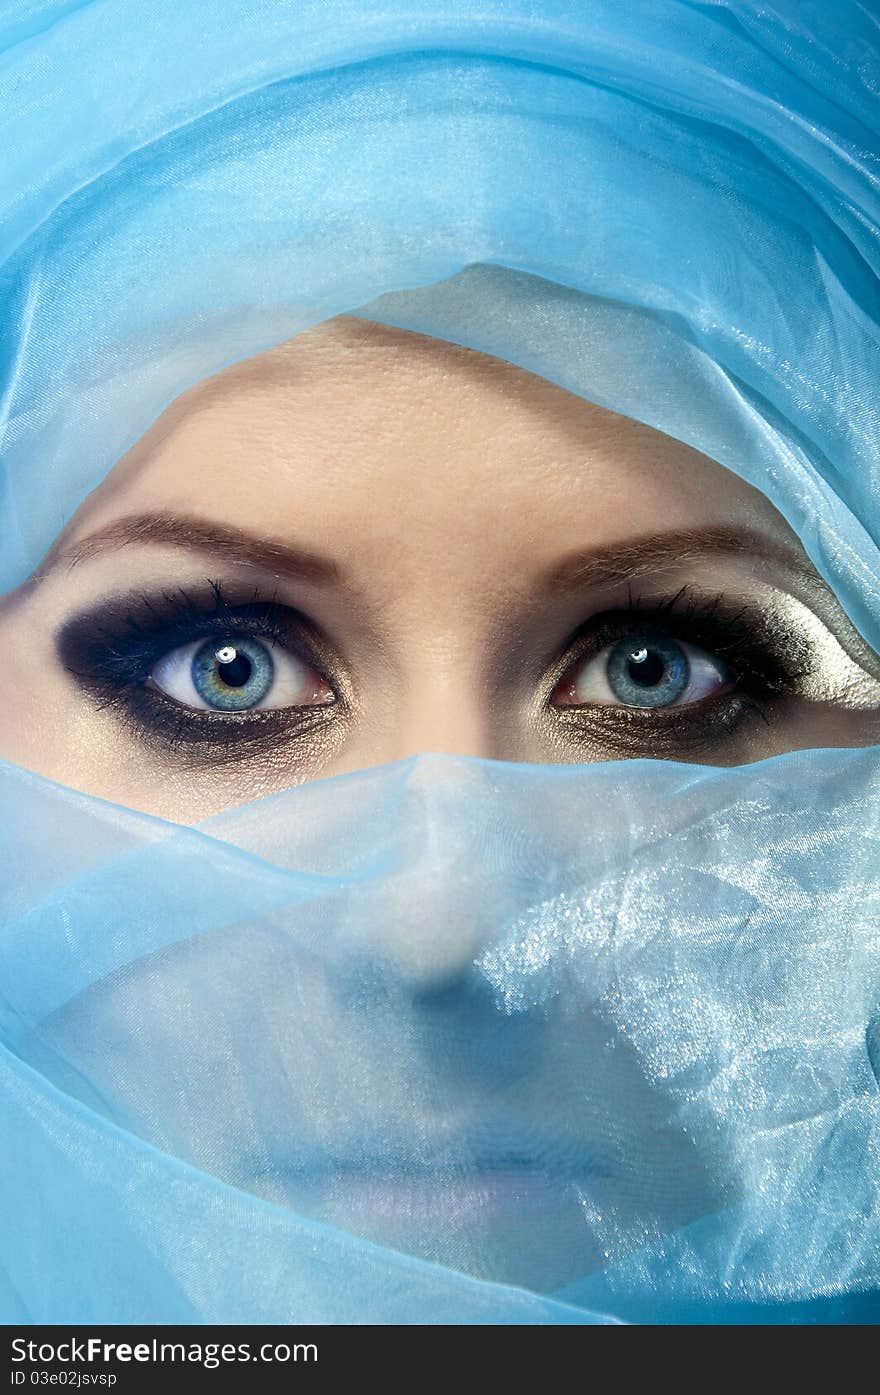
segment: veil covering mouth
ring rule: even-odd
[[[796,751],[732,769],[642,759],[580,766],[519,765],[433,755],[280,792],[188,828],[138,813],[0,762],[0,1254],[0,1316],[5,1322],[328,1323],[864,1322],[880,1316],[880,761],[869,748]],[[878,43],[873,7],[853,2],[634,0],[431,0],[175,0],[0,0],[0,294],[5,332],[0,363],[0,588],[21,584],[81,502],[178,394],[221,369],[339,314],[353,314],[491,353],[699,449],[761,490],[780,511],[866,641],[880,650]],[[474,945],[466,972],[443,972],[443,928],[455,923]]]

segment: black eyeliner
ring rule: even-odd
[[[99,710],[109,710],[128,727],[135,738],[190,765],[218,764],[272,753],[279,744],[315,738],[348,709],[334,653],[307,616],[259,591],[207,580],[199,585],[113,596],[65,621],[54,638],[60,663]],[[768,721],[768,711],[786,698],[796,697],[799,681],[815,662],[812,644],[766,606],[697,593],[685,585],[666,598],[635,596],[630,584],[626,605],[597,614],[581,624],[549,666],[552,683],[544,707],[573,740],[614,747],[628,755],[695,753],[732,740],[745,721]],[[253,637],[282,648],[314,668],[334,694],[334,703],[228,712],[191,707],[162,692],[147,680],[154,665],[174,648],[202,638],[228,639],[238,635]],[[553,703],[553,697],[571,670],[625,637],[654,634],[691,642],[723,661],[733,677],[733,686],[696,702],[652,709],[613,704]]]
[[[764,607],[745,602],[733,604],[722,594],[704,596],[684,586],[669,597],[645,599],[629,594],[627,607],[607,610],[590,618],[575,632],[557,663],[557,686],[567,670],[627,636],[668,636],[700,646],[725,662],[743,686],[749,688],[754,696],[794,695],[799,681],[810,671],[815,658],[809,641],[792,631],[791,625]]]
[[[54,638],[59,661],[99,710],[113,712],[142,743],[161,748],[192,764],[217,764],[270,752],[282,740],[301,739],[327,727],[343,704],[321,635],[302,613],[252,589],[237,597],[222,583],[208,579],[202,586],[165,589],[154,595],[140,591],[110,598],[66,620]],[[179,702],[147,682],[152,667],[173,649],[201,638],[226,638],[245,635],[284,649],[316,670],[334,694],[334,703],[234,712],[198,709]]]
[[[735,738],[745,724],[771,722],[773,709],[786,700],[797,696],[798,685],[815,663],[811,644],[766,607],[747,602],[731,603],[723,594],[703,595],[685,585],[666,598],[634,596],[630,583],[626,606],[598,613],[579,627],[554,666],[555,673],[547,707],[572,739],[611,746],[628,757],[649,754],[666,758],[704,754]],[[656,708],[640,708],[623,704],[555,703],[552,698],[581,663],[597,656],[623,638],[668,636],[698,646],[722,661],[731,673],[731,685],[695,702]]]

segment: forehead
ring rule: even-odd
[[[767,500],[729,471],[661,433],[593,405],[553,384],[501,360],[432,338],[343,315],[207,380],[177,399],[96,491],[77,520],[77,534],[128,513],[161,509],[230,522],[259,536],[296,539],[325,552],[375,558],[416,553],[420,560],[465,551],[476,565],[525,560],[540,569],[574,549],[668,528],[738,524],[779,530],[783,523]]]

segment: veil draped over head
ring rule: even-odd
[[[733,769],[644,760],[577,766],[528,766],[433,755],[289,790],[187,828],[104,802],[0,761],[0,1316],[8,1322],[356,1322],[859,1321],[880,1312],[880,767],[876,748],[797,751]],[[343,311],[492,353],[698,448],[761,489],[784,515],[864,638],[880,648],[878,10],[866,0],[222,0],[0,0],[0,353],[0,588],[19,585],[84,498],[177,395],[206,376]],[[443,935],[464,923],[474,948],[467,972],[443,976]]]

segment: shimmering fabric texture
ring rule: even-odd
[[[578,766],[525,766],[436,755],[288,790],[187,828],[121,808],[0,761],[0,1321],[17,1322],[615,1323],[860,1322],[880,1317],[880,749],[798,751],[734,769],[641,760]],[[20,584],[87,494],[178,394],[207,375],[343,311],[491,352],[699,448],[761,489],[781,511],[867,641],[880,646],[880,434],[878,430],[878,17],[872,4],[734,0],[173,0],[0,0],[0,403],[0,587]],[[452,931],[471,945],[465,966],[447,951]]]

